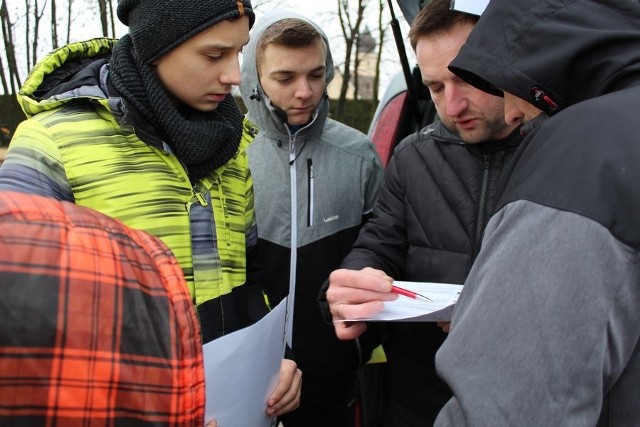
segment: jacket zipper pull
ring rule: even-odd
[[[195,192],[195,196],[201,205],[201,206],[205,207],[208,206],[208,203],[202,194],[198,192]]]
[[[313,163],[311,158],[307,159],[308,187],[308,201],[307,222],[307,226],[309,227],[313,226],[314,208],[313,201],[314,203],[314,176]]]

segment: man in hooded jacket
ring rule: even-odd
[[[349,251],[362,225],[371,213],[382,177],[383,170],[372,143],[362,132],[328,118],[329,101],[326,89],[335,72],[328,41],[320,28],[303,16],[280,10],[258,22],[252,31],[251,40],[244,52],[241,91],[251,121],[261,128],[248,153],[255,189],[255,203],[262,282],[272,303],[277,303],[289,294],[289,319],[293,318],[288,341],[304,376],[300,408],[281,418],[285,426],[322,426],[349,427],[354,425],[358,370],[369,357],[372,347],[355,340],[347,342],[338,340],[331,325],[324,322],[316,300],[320,287]]]
[[[421,10],[411,24],[409,38],[416,55],[422,78],[438,112],[438,121],[403,140],[396,148],[385,173],[385,178],[371,219],[364,227],[352,249],[341,265],[341,269],[332,273],[330,288],[321,300],[326,312],[328,302],[336,306],[332,295],[358,281],[375,280],[385,276],[400,280],[446,283],[463,283],[481,247],[483,231],[499,195],[501,177],[508,169],[521,138],[518,124],[504,123],[502,98],[490,95],[471,86],[450,72],[447,68],[478,20],[478,16],[451,10],[449,0],[434,0]],[[383,345],[388,362],[377,387],[363,387],[364,426],[403,427],[422,427],[433,424],[439,411],[451,396],[451,392],[436,373],[435,354],[447,335],[435,322],[368,322],[365,336],[382,330],[386,337]],[[357,330],[358,324],[336,322],[336,332]],[[379,419],[370,416],[369,408],[374,408]],[[369,404],[372,392],[380,397]]]
[[[526,139],[519,148],[501,200],[486,229],[483,246],[456,307],[450,334],[437,355],[437,369],[455,394],[438,416],[436,426],[461,426],[640,425],[640,361],[640,264],[637,257],[640,246],[640,154],[638,112],[640,96],[640,2],[628,0],[551,0],[535,2],[523,0],[492,0],[450,69],[469,82],[489,92],[505,94],[505,119],[525,122]],[[524,101],[544,112],[537,118],[523,105]]]

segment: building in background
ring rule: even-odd
[[[358,55],[359,59],[358,76],[358,99],[369,100],[373,99],[373,89],[376,71],[377,49],[376,51],[377,43],[368,28],[365,29],[358,41]],[[343,70],[336,66],[334,79],[330,83],[327,88],[328,94],[330,99],[338,99],[343,81]],[[346,96],[347,99],[354,99],[355,87],[355,77],[353,74],[350,79]]]

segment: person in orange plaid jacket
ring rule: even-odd
[[[91,209],[45,197],[2,191],[0,195],[0,396],[0,425],[5,426],[103,426],[107,425],[182,426],[202,427],[204,418],[205,386],[199,322],[181,270],[169,249],[155,236],[125,227],[121,222]]]

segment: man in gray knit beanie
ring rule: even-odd
[[[120,20],[129,27],[129,33],[133,41],[134,47],[140,59],[147,63],[151,63],[171,50],[202,31],[213,26],[221,21],[233,19],[243,16],[249,16],[250,27],[254,24],[255,16],[250,1],[246,0],[122,0],[118,3],[117,15]]]

